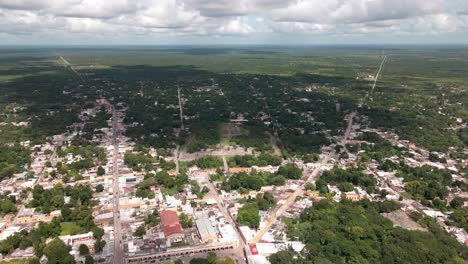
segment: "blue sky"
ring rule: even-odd
[[[272,44],[276,45],[299,44],[425,44],[468,44],[468,0],[0,0],[0,36],[2,45],[71,45],[84,44],[88,45],[131,44],[178,45],[201,44]]]

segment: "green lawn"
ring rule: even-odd
[[[61,226],[62,230],[60,235],[63,236],[72,234],[76,234],[78,229],[79,231],[81,228],[74,222],[63,222],[65,223],[61,223]]]

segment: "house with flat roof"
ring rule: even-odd
[[[355,191],[350,191],[352,192],[344,192],[342,195],[342,197],[352,201],[359,201],[360,199],[360,198],[359,194]]]
[[[197,230],[202,242],[205,243],[215,242],[217,240],[217,236],[211,223],[211,222],[207,216],[203,216],[196,220],[196,224]]]

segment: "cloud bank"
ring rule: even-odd
[[[46,0],[0,0],[0,35],[3,39],[16,41],[42,39],[60,39],[65,42],[67,38],[74,40],[87,37],[90,41],[105,38],[131,43],[133,39],[141,39],[156,43],[160,41],[200,40],[225,39],[236,42],[247,42],[251,39],[268,41],[272,39],[286,39],[301,41],[313,39],[331,39],[335,41],[341,38],[370,40],[379,36],[399,38],[403,36],[426,36],[433,39],[437,36],[449,35],[459,42],[466,41],[461,36],[468,35],[468,0],[235,0]]]

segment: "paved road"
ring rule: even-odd
[[[113,209],[114,221],[114,263],[120,264],[124,264],[124,259],[122,245],[122,239],[120,218],[119,205],[119,194],[120,196],[119,187],[119,175],[118,162],[117,158],[119,154],[118,126],[118,119],[116,110],[113,107],[112,112],[112,131],[113,129],[112,139],[114,148],[113,157],[113,181],[114,185],[113,189],[114,205]]]
[[[353,120],[356,115],[356,111],[352,111],[348,116],[348,121],[347,128],[340,143],[340,144],[344,146],[345,145],[350,133],[352,129]]]
[[[239,245],[238,247],[234,249],[229,251],[229,254],[235,256],[237,261],[241,261],[238,263],[244,263],[243,257],[244,255],[243,250],[245,246],[245,242],[243,239],[237,228],[237,224],[228,211],[219,195],[214,185],[210,180],[209,176],[206,176],[205,180],[206,180],[210,193],[215,199],[217,203],[217,205],[222,213],[225,219],[233,226],[237,236],[238,236],[239,240]]]
[[[280,207],[277,210],[274,214],[272,214],[268,220],[267,225],[258,232],[256,236],[249,241],[249,243],[257,243],[263,236],[271,227],[273,225],[277,218],[284,214],[292,204],[294,204],[296,198],[302,195],[305,184],[314,180],[319,177],[322,171],[321,167],[327,164],[330,159],[335,155],[335,151],[331,151],[324,156],[321,160],[318,166],[312,170],[312,171],[304,182],[301,187],[296,190],[293,194],[289,196],[286,202]],[[344,145],[349,135],[352,130],[353,120],[356,113],[354,110],[348,117],[348,122],[347,127],[341,142]]]
[[[319,164],[309,175],[304,183],[294,193],[290,195],[285,203],[277,209],[277,211],[271,215],[265,227],[260,230],[255,237],[254,237],[248,242],[253,244],[258,242],[263,236],[271,227],[277,219],[279,217],[285,213],[292,204],[294,204],[296,198],[302,195],[305,183],[312,181],[318,177],[322,171],[322,166],[326,164],[334,154],[334,152],[330,152],[323,158]]]

